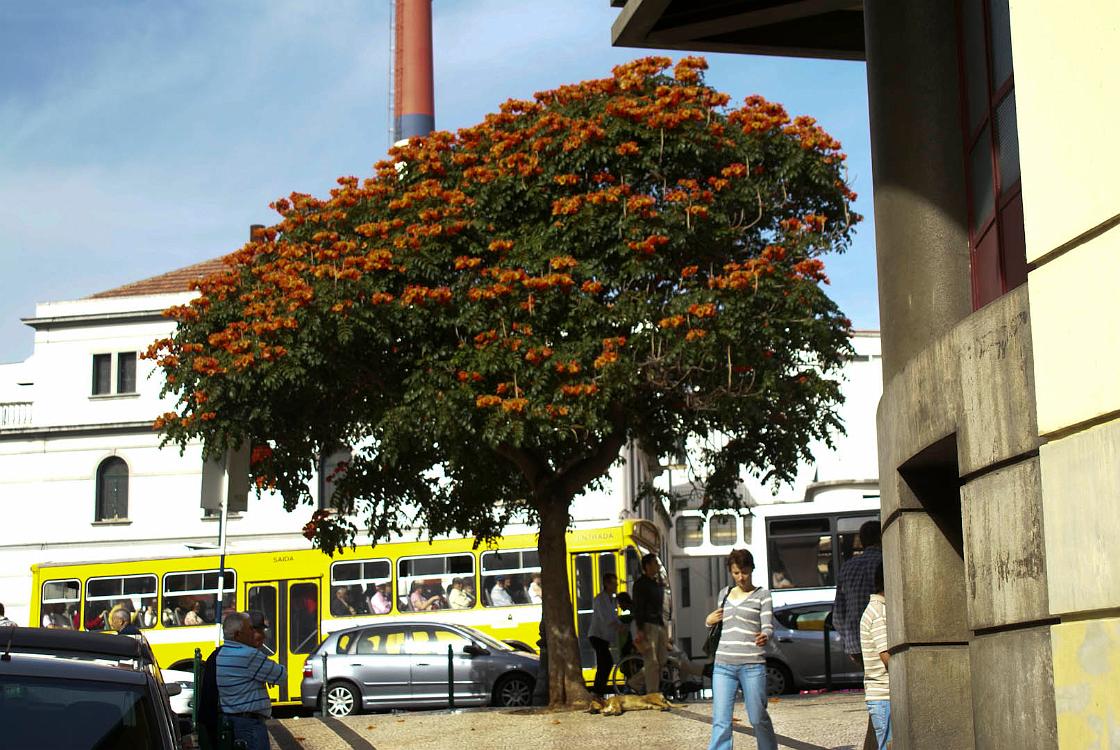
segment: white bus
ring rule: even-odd
[[[875,483],[830,483],[810,489],[807,494],[813,501],[759,505],[749,509],[709,511],[685,510],[675,513],[670,540],[670,573],[674,596],[674,638],[685,653],[698,657],[706,635],[705,616],[718,605],[716,594],[730,582],[725,560],[732,549],[747,547],[755,558],[754,584],[771,589],[774,607],[834,599],[838,568],[861,548],[858,532],[862,523],[879,519],[880,502],[878,488]]]

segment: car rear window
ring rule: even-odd
[[[157,718],[144,687],[112,683],[14,675],[0,675],[0,742],[7,747],[32,747],[39,750],[143,750],[161,748]]]

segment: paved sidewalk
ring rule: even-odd
[[[363,750],[466,750],[473,747],[488,750],[583,750],[639,746],[646,750],[706,749],[710,736],[710,701],[681,704],[669,712],[637,711],[611,718],[585,713],[498,709],[414,712],[395,714],[366,714],[323,722],[318,717],[297,717],[271,722],[272,747],[278,750],[341,750],[348,747]],[[861,747],[867,721],[862,692],[788,697],[771,700],[770,711],[781,748],[793,750],[851,750]],[[740,703],[736,710],[735,743],[740,750],[755,749],[753,734]]]

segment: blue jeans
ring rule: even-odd
[[[767,711],[767,687],[765,664],[730,665],[717,662],[714,666],[712,677],[712,735],[708,750],[732,750],[732,718],[737,689],[741,686],[749,719],[754,731],[759,750],[777,750],[777,743],[771,720]]]
[[[269,736],[263,718],[254,718],[225,714],[226,718],[230,721],[233,733],[233,740],[245,742],[247,750],[269,750],[270,746]]]
[[[880,750],[886,750],[887,744],[891,739],[890,713],[890,700],[870,700],[866,702]]]

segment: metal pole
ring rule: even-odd
[[[824,645],[825,675],[825,690],[830,692],[833,688],[832,679],[831,654],[831,643],[829,622],[826,620],[823,627]]]
[[[453,647],[450,643],[448,646],[448,689],[449,709],[455,709],[454,684],[453,648]]]
[[[325,718],[328,716],[327,701],[327,661],[328,663],[326,650],[323,651],[322,658],[322,679],[320,704],[322,717]]]
[[[193,697],[191,703],[192,723],[196,728],[198,725],[199,699],[201,692],[202,674],[203,670],[201,652],[200,648],[194,648],[193,665],[193,674],[194,688]]]
[[[215,618],[216,624],[215,646],[221,646],[223,638],[223,629],[222,624],[224,580],[226,549],[226,533],[228,502],[228,493],[224,485],[220,492],[221,498],[219,525],[219,545],[220,557]]]

